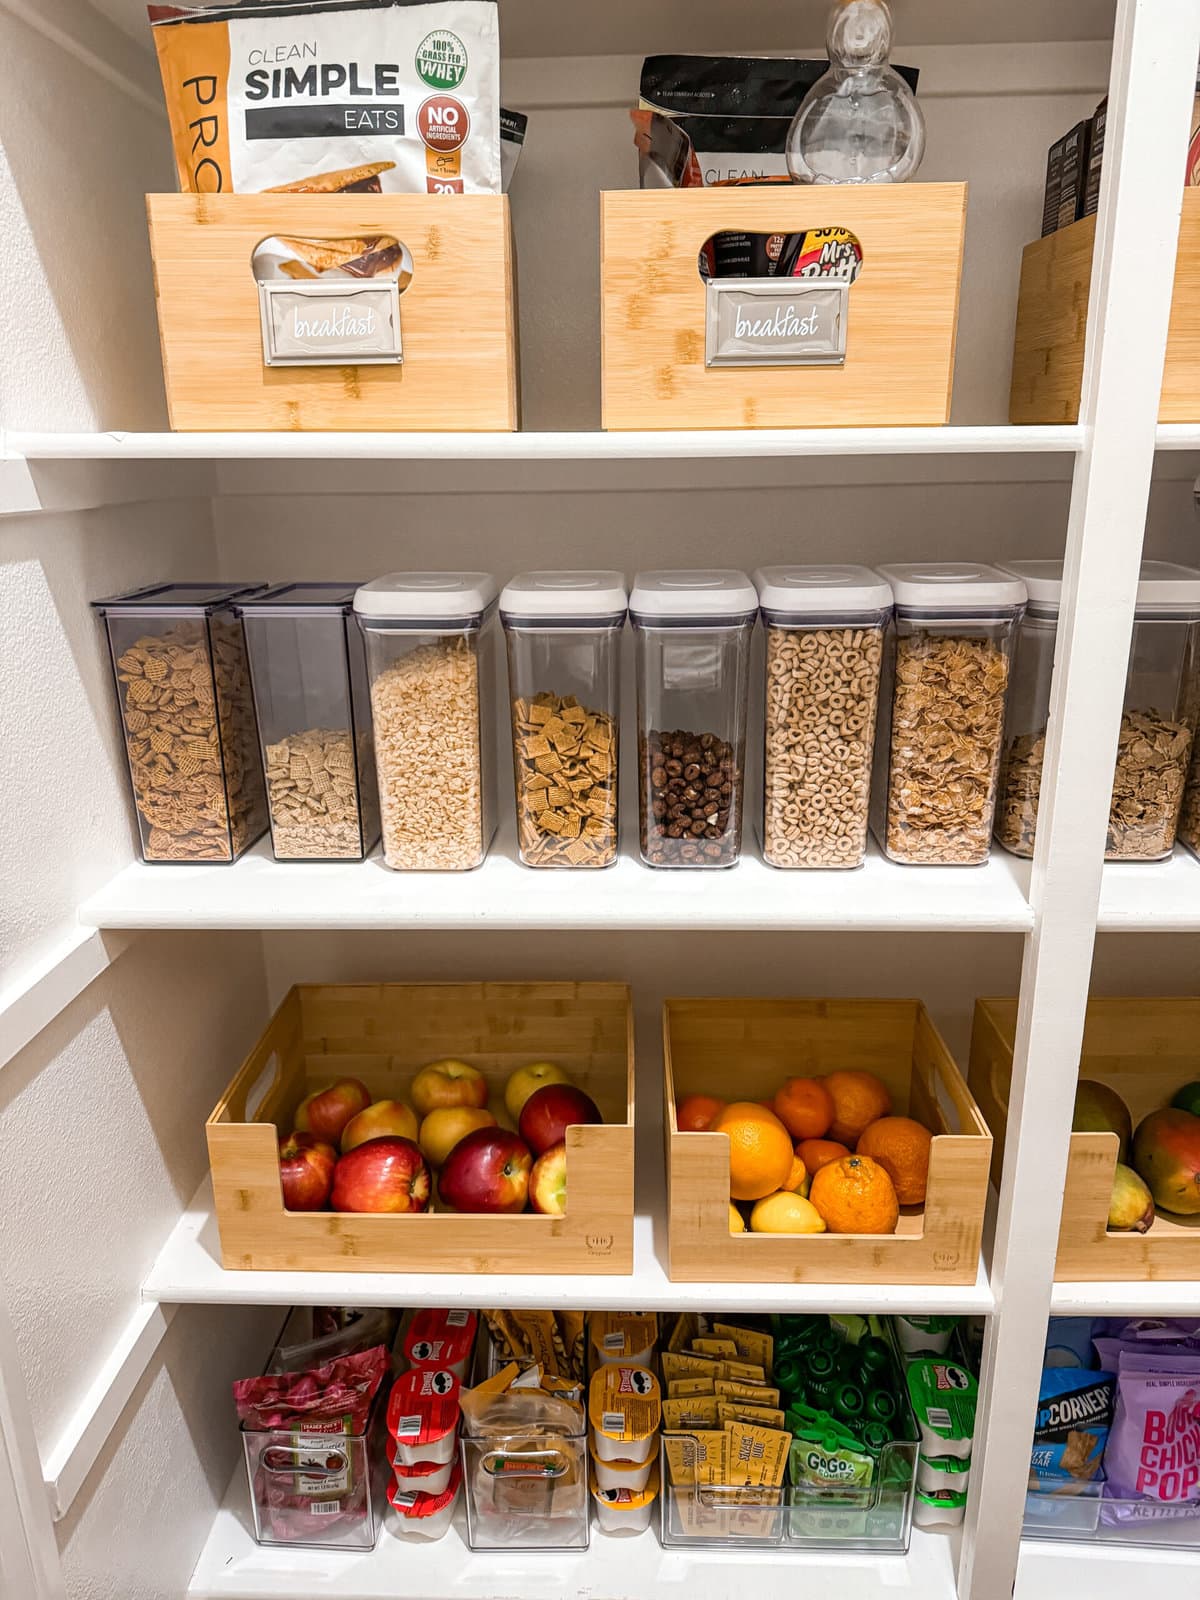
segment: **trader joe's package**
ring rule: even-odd
[[[161,69],[181,188],[184,192],[423,193],[501,193],[497,0],[233,0],[219,5],[152,5],[148,8]]]

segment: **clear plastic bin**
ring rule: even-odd
[[[379,837],[379,812],[363,637],[353,620],[354,584],[298,583],[273,587],[237,605],[245,630],[266,781],[273,853],[277,861],[363,860]]]
[[[460,1442],[466,1497],[468,1546],[473,1550],[580,1550],[588,1548],[590,1524],[587,1435],[581,1424],[580,1433],[542,1432],[535,1426],[516,1433],[468,1432],[465,1424]]]
[[[641,855],[649,866],[671,868],[723,868],[735,864],[741,852],[750,643],[757,612],[757,593],[745,573],[717,568],[705,571],[661,571],[638,574],[631,594],[630,613],[636,632],[638,671],[638,782]]]
[[[394,870],[469,870],[482,864],[494,834],[494,716],[497,585],[487,573],[398,572],[364,585],[355,594],[354,609],[366,642],[385,863]]]
[[[375,1398],[365,1433],[281,1429],[255,1430],[243,1425],[241,1430],[256,1540],[259,1544],[365,1550],[375,1548],[389,1473],[382,1456],[382,1427],[387,1385],[383,1385]]]
[[[879,570],[893,588],[895,620],[886,637],[876,744],[877,780],[871,806],[871,829],[890,860],[907,864],[978,865],[989,855],[1015,629],[1027,601],[1024,583],[996,568],[972,563],[883,565]]]
[[[1161,860],[1173,851],[1198,714],[1196,681],[1200,665],[1200,572],[1168,562],[1146,561],[1140,572],[1106,846],[1107,860]],[[995,838],[1011,853],[1028,858],[1033,854],[1048,722],[1052,671],[1062,587],[1061,561],[1033,560],[1005,564],[1004,569],[1026,583],[1030,603],[1020,626],[1006,725]]]
[[[1159,1547],[1200,1552],[1200,1502],[1164,1513],[1161,1505],[1146,1500],[1111,1498],[1106,1495],[1103,1476],[1070,1486],[1070,1493],[1059,1494],[1030,1490],[1026,1495],[1023,1537],[1042,1540],[1083,1540],[1127,1547]]]
[[[183,583],[152,585],[92,603],[105,623],[143,859],[152,863],[232,863],[267,829],[267,808],[243,629],[232,603],[266,587],[260,584]]]
[[[614,571],[574,572],[540,571],[517,576],[503,589],[499,605],[507,646],[518,846],[521,863],[531,867],[606,867],[615,863],[618,852],[618,767],[621,639],[628,601],[622,575]]]
[[[754,576],[765,630],[764,783],[761,841],[765,861],[780,868],[854,868],[865,861],[873,752],[884,630],[892,612],[890,586],[868,567],[848,565],[761,568]]]

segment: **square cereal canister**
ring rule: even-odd
[[[633,1266],[634,1068],[631,995],[626,986],[611,983],[303,984],[292,988],[208,1120],[206,1128],[223,1266],[228,1270],[425,1272],[430,1273],[625,1274]],[[536,1061],[553,1060],[598,1104],[604,1122],[567,1128],[567,1207],[565,1215],[456,1214],[440,1209],[401,1215],[287,1211],[282,1196],[277,1143],[293,1128],[296,1107],[305,1095],[342,1075],[360,1078],[374,1097],[409,1101],[411,1081],[424,1065],[453,1056],[478,1068],[488,1080],[490,1108],[502,1126],[512,1126],[504,1109],[504,1084],[513,1070]]]
[[[992,1145],[989,1129],[947,1047],[920,1000],[691,998],[667,1000],[664,1007],[665,1117],[669,1187],[670,1279],[681,1282],[975,1284],[978,1272]],[[751,1100],[770,1098],[789,1076],[820,1076],[841,1068],[867,1069],[886,1082],[896,1112],[923,1122],[933,1135],[924,1207],[903,1207],[893,1235],[729,1233],[729,1138],[723,1133],[678,1131],[675,1105],[690,1093]]]

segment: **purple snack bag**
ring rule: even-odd
[[[1102,1521],[1110,1526],[1127,1522],[1200,1516],[1200,1352],[1185,1353],[1123,1349],[1119,1356],[1117,1406],[1105,1457],[1106,1482]]]

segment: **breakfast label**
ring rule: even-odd
[[[844,280],[789,278],[739,279],[710,279],[706,284],[706,366],[711,367],[740,367],[806,365],[842,365],[845,361],[850,284]]]
[[[402,362],[399,290],[394,280],[357,286],[335,281],[261,281],[259,287],[264,365],[334,365],[396,363]]]

